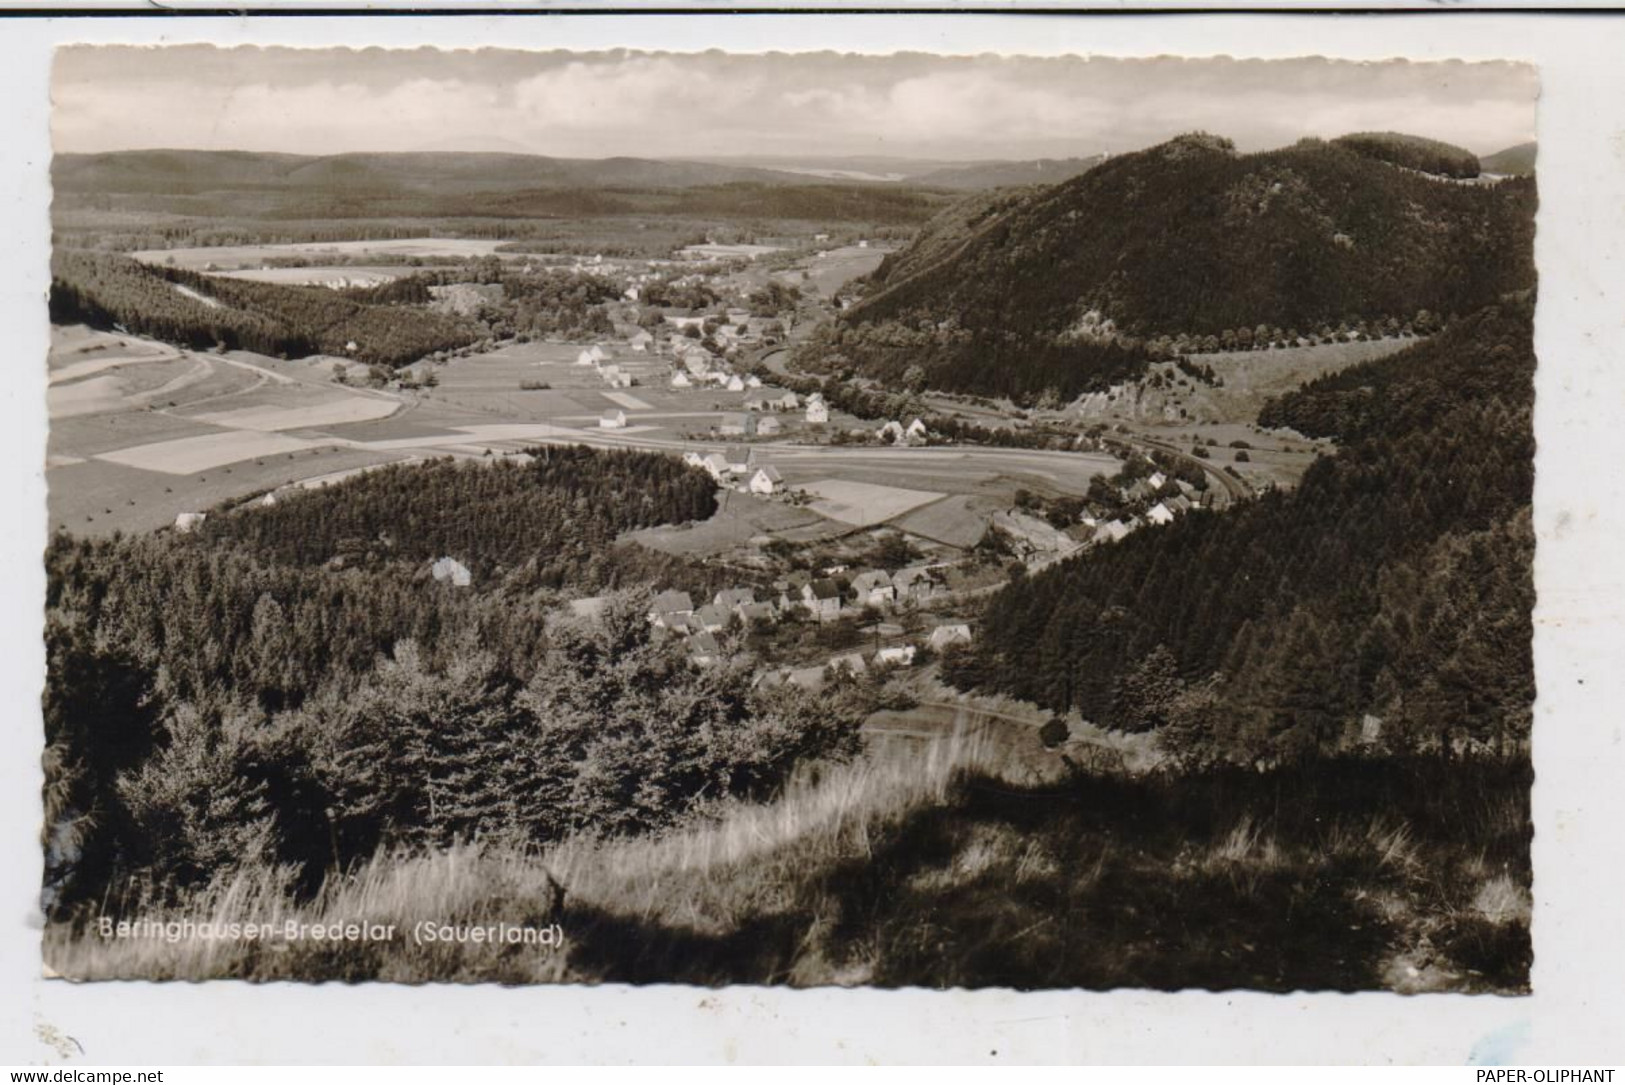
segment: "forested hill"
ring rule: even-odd
[[[477,340],[480,331],[464,320],[415,306],[365,303],[321,287],[289,286],[203,275],[176,268],[153,268],[121,255],[58,248],[53,255],[49,313],[54,324],[86,323],[96,327],[121,326],[129,331],[195,349],[225,348],[298,358],[318,353],[348,356],[370,364],[399,367],[435,351],[459,347]]]
[[[1530,175],[1535,173],[1538,148],[1536,142],[1528,142],[1507,148],[1481,159],[1481,165],[1485,172],[1502,175]]]
[[[1345,441],[1341,451],[1312,465],[1298,490],[1140,532],[1012,585],[993,599],[975,652],[946,668],[957,682],[1002,690],[1125,729],[1166,728],[1173,748],[1194,746],[1243,760],[1331,748],[1368,713],[1382,719],[1386,742],[1427,746],[1443,737],[1493,742],[1527,737],[1533,693],[1531,634],[1533,536],[1529,517],[1533,476],[1531,307],[1523,302],[1482,312],[1403,352],[1344,371],[1270,405],[1268,420]]]
[[[1533,182],[1520,179],[1489,186],[1459,184],[1409,170],[1338,144],[1310,140],[1276,151],[1240,155],[1226,139],[1191,134],[1141,152],[1118,156],[1067,182],[1028,195],[993,216],[974,220],[950,210],[931,221],[913,246],[890,258],[874,273],[870,294],[846,315],[849,327],[891,322],[915,328],[925,321],[1030,338],[1091,332],[1093,311],[1126,336],[1212,334],[1265,323],[1291,329],[1364,318],[1412,318],[1421,309],[1447,314],[1469,312],[1532,285]]]
[[[57,155],[52,164],[52,184],[60,191],[92,193],[147,193],[202,195],[237,188],[316,192],[341,189],[349,193],[401,194],[415,192],[480,192],[555,187],[679,187],[745,182],[806,184],[806,177],[773,170],[716,164],[621,157],[602,159],[570,159],[507,153],[353,153],[317,156],[239,151],[137,150],[105,153]]]

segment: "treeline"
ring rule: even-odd
[[[1125,337],[1206,336],[1265,324],[1286,329],[1410,318],[1420,309],[1443,314],[1469,313],[1534,284],[1532,242],[1535,191],[1532,180],[1510,180],[1493,187],[1447,184],[1379,162],[1345,146],[1313,140],[1275,151],[1241,155],[1227,141],[1199,134],[1112,159],[1069,181],[999,204],[977,196],[967,213],[939,215],[909,249],[877,270],[868,296],[844,316],[846,324],[947,325],[1041,340],[1088,328],[1091,315]]]
[[[1391,132],[1352,133],[1334,140],[1333,144],[1380,161],[1444,177],[1462,179],[1478,177],[1482,169],[1478,157],[1465,149],[1437,140]]]
[[[52,322],[112,326],[194,349],[241,349],[274,356],[300,357],[321,353],[350,357],[362,362],[393,367],[407,364],[432,352],[464,346],[476,340],[474,328],[452,317],[407,305],[363,303],[322,287],[296,287],[203,275],[176,268],[153,268],[116,254],[60,249],[53,254],[49,308]]]
[[[206,881],[245,859],[293,865],[309,885],[380,848],[477,838],[533,844],[571,831],[634,832],[671,824],[707,800],[774,787],[805,756],[840,756],[855,748],[857,716],[844,704],[817,702],[798,691],[754,692],[744,666],[693,670],[677,646],[653,641],[645,615],[650,582],[707,594],[720,586],[709,572],[612,542],[617,529],[705,513],[712,500],[710,480],[667,457],[573,449],[543,451],[532,465],[437,464],[383,469],[269,506],[215,511],[198,531],[91,540],[57,534],[48,548],[46,731],[48,896],[60,910],[94,899],[114,910]],[[567,618],[558,609],[564,598],[609,591],[600,620]],[[470,587],[432,578],[429,559],[449,554],[477,572]]]
[[[1270,406],[1271,421],[1338,438],[1345,447],[1311,466],[1297,491],[1272,493],[1217,515],[1180,518],[1013,584],[991,601],[979,645],[950,659],[946,671],[957,683],[995,688],[1127,730],[1160,729],[1167,746],[1185,755],[1267,760],[1335,749],[1369,714],[1390,746],[1450,751],[1526,740],[1532,701],[1532,320],[1528,304],[1484,311],[1399,355],[1353,368]]]
[[[1008,398],[1019,404],[1057,406],[1087,392],[1099,391],[1142,375],[1152,356],[1137,344],[1119,341],[1079,341],[1032,334],[1013,328],[970,328],[949,320],[943,327],[926,320],[914,325],[900,321],[837,321],[824,323],[796,347],[795,367],[814,373],[855,372],[886,384],[903,385],[909,370],[919,368],[924,386],[943,391]]]
[[[209,542],[233,544],[275,564],[309,566],[339,560],[347,564],[393,563],[419,564],[445,556],[453,556],[482,580],[528,565],[527,580],[536,587],[600,587],[587,573],[621,533],[655,525],[706,519],[716,510],[715,485],[707,474],[667,455],[629,450],[596,450],[581,446],[533,448],[530,462],[446,460],[372,470],[346,480],[343,485],[298,492],[279,499],[275,505],[209,518],[198,530]]]

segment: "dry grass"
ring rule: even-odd
[[[298,902],[287,873],[251,869],[170,909],[125,909],[152,919],[393,923],[397,940],[355,944],[104,941],[84,925],[56,924],[46,931],[46,961],[57,973],[80,978],[384,979],[413,981],[847,984],[1023,987],[1526,991],[1529,950],[1527,765],[1343,762],[1271,774],[1221,770],[1201,775],[1038,777],[1007,749],[967,731],[883,758],[805,771],[774,803],[720,803],[702,823],[655,838],[608,840],[580,837],[542,851],[469,845],[430,855],[383,854]],[[420,921],[561,927],[565,945],[414,945],[409,932]],[[561,911],[554,912],[553,878],[568,889]]]

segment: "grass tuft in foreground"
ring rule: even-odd
[[[1191,776],[1078,774],[1043,781],[1000,762],[992,744],[945,738],[901,756],[803,773],[776,802],[721,807],[707,823],[648,839],[571,841],[541,853],[470,844],[431,854],[381,854],[298,901],[285,874],[251,864],[173,909],[144,914],[147,919],[393,923],[404,933],[393,942],[338,943],[103,941],[89,916],[47,928],[44,959],[56,973],[75,978],[368,980],[1019,987],[1527,991],[1529,964],[1528,763],[1340,760],[1265,773],[1225,769]],[[552,878],[568,890],[557,920],[566,938],[560,951],[531,945],[414,945],[407,933],[417,921],[548,925],[554,921]]]

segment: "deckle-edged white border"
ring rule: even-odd
[[[1625,535],[1617,419],[1625,400],[1625,290],[1625,19],[1579,14],[1058,16],[959,15],[751,16],[5,19],[0,40],[6,135],[0,186],[8,243],[0,260],[0,301],[9,367],[0,389],[0,488],[8,507],[0,523],[0,676],[8,709],[1,779],[0,987],[6,1007],[0,1061],[69,1064],[231,1062],[843,1062],[1464,1063],[1489,1053],[1520,1062],[1618,1061],[1625,943],[1616,933],[1625,887],[1618,832],[1625,823],[1620,544]],[[79,42],[239,44],[671,49],[1146,55],[1526,60],[1540,66],[1538,401],[1536,716],[1535,995],[1522,998],[1106,992],[921,991],[447,986],[62,983],[38,978],[40,612],[43,595],[46,291],[48,280],[48,70],[53,46]],[[72,1036],[85,1051],[62,1059],[40,1031]]]

